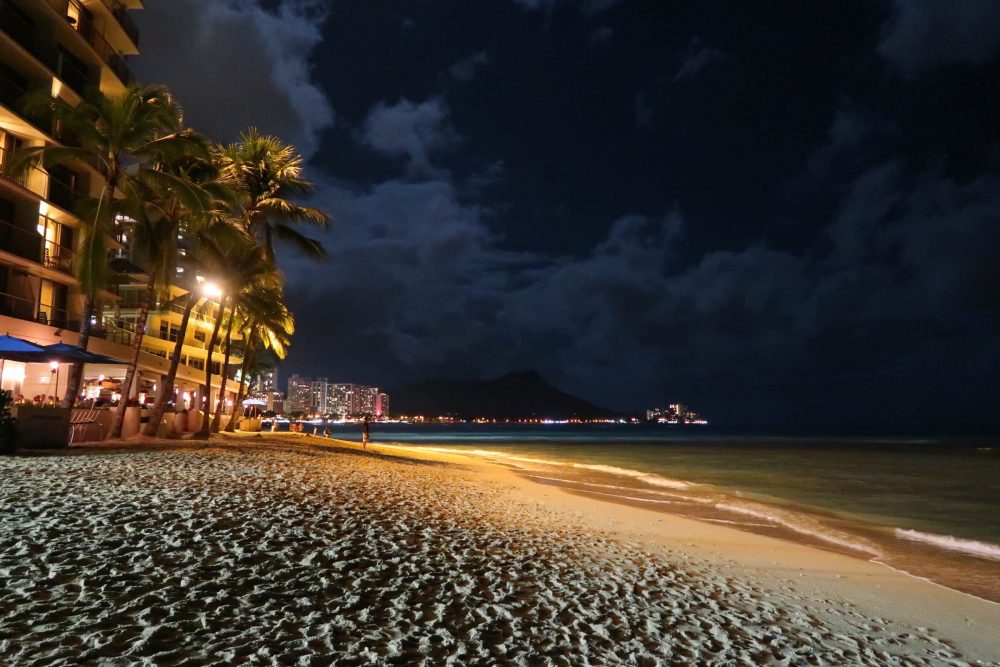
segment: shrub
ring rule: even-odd
[[[11,406],[13,402],[13,398],[11,392],[0,390],[0,454],[9,454],[14,452],[16,448],[17,433],[16,420],[11,413]]]

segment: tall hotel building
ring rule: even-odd
[[[130,13],[143,8],[143,0],[0,0],[0,166],[19,146],[72,145],[75,139],[53,122],[23,115],[23,101],[27,94],[41,89],[72,104],[79,103],[84,90],[92,87],[113,98],[134,81],[125,58],[139,54],[139,34]],[[0,331],[40,344],[77,343],[83,300],[73,273],[73,246],[80,221],[74,213],[78,200],[100,194],[103,179],[84,164],[72,167],[32,168],[27,175],[15,177],[0,171]],[[102,292],[89,350],[117,359],[128,360],[131,338],[146,282],[143,268],[134,264],[130,249],[128,220],[121,220],[112,241],[111,284]],[[157,304],[148,321],[140,359],[140,374],[132,396],[150,398],[162,385],[178,333],[182,310],[179,300],[199,285],[193,278],[179,273],[170,298]],[[204,302],[192,317],[181,356],[176,397],[186,407],[203,406],[205,364],[219,371],[222,350],[208,360],[206,348],[216,304]],[[58,376],[37,364],[5,363],[0,383],[1,388],[29,397],[39,394],[60,396],[65,389]],[[86,366],[84,390],[88,398],[103,399],[126,370],[123,365]],[[238,385],[230,379],[226,389],[234,399]],[[238,369],[240,360],[237,352],[232,366]],[[212,380],[217,392],[219,377]]]
[[[378,419],[389,419],[389,394],[379,392],[378,388],[351,383],[329,383],[326,378],[312,379],[293,374],[288,381],[288,400],[284,406],[289,414],[302,413],[322,415],[326,414],[344,418],[367,414]]]
[[[288,379],[287,390],[287,399],[284,406],[286,412],[290,414],[296,414],[312,412],[313,390],[312,381],[295,374]]]

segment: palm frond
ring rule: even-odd
[[[324,259],[327,255],[326,249],[320,241],[307,237],[288,225],[284,224],[275,224],[272,228],[274,235],[280,239],[289,243],[302,253],[307,257],[314,260],[319,260]]]

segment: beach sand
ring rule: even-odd
[[[17,664],[352,664],[919,665],[1000,664],[1000,606],[953,592],[860,559],[641,508],[614,504],[532,482],[499,465],[465,457],[374,445],[363,453],[357,445],[290,434],[217,438],[208,443],[170,442],[82,447],[56,455],[0,458],[0,663]]]

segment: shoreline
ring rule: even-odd
[[[507,466],[538,483],[559,487],[569,493],[590,497],[600,497],[624,506],[653,508],[666,513],[700,521],[733,526],[745,531],[880,562],[886,566],[983,600],[1000,603],[1000,545],[977,537],[955,537],[939,528],[902,529],[908,520],[904,518],[881,522],[849,509],[845,511],[792,500],[779,496],[731,485],[721,485],[659,466],[643,467],[638,460],[623,467],[613,460],[581,458],[544,449],[536,453],[529,448],[518,447],[512,452],[471,442],[464,448],[423,443],[393,442],[385,444],[418,452],[435,451],[469,456]]]
[[[108,589],[116,600],[143,600],[139,617],[154,624],[118,634],[102,650],[125,641],[132,656],[160,655],[166,643],[148,642],[177,631],[198,639],[219,624],[226,628],[203,649],[231,660],[247,656],[228,648],[229,637],[251,617],[270,628],[269,614],[306,606],[308,615],[280,622],[308,636],[334,623],[309,651],[374,651],[369,655],[503,661],[537,654],[554,664],[580,664],[573,656],[619,663],[635,655],[638,663],[743,660],[878,664],[906,659],[922,666],[962,660],[997,666],[1000,607],[858,558],[658,511],[571,493],[527,479],[508,467],[473,457],[373,443],[364,453],[358,443],[293,434],[227,435],[207,441],[123,442],[74,447],[67,452],[0,460],[24,475],[6,475],[7,497],[21,514],[41,513],[23,527],[46,537],[0,532],[0,566],[13,581],[1,602],[13,612],[0,622],[0,645],[18,631],[43,644],[64,625],[39,625],[29,620],[47,605],[69,605],[79,597],[42,595],[32,586],[68,586],[91,602],[73,618],[45,612],[75,627],[88,628],[87,608]],[[48,579],[37,583],[18,553],[31,543],[67,546],[35,556],[50,564]],[[202,589],[221,604],[221,618],[188,619],[190,604],[202,610]],[[77,585],[63,559],[86,558],[95,572]],[[246,636],[247,650],[259,645],[265,635]]]
[[[664,507],[650,508],[574,492],[559,484],[542,484],[499,462],[493,462],[471,455],[423,451],[418,447],[369,443],[369,450],[398,450],[415,457],[477,465],[501,470],[520,491],[536,499],[541,495],[548,505],[588,519],[593,526],[627,539],[645,539],[662,548],[686,551],[719,563],[731,563],[781,586],[794,580],[775,574],[779,572],[791,575],[820,595],[836,595],[853,602],[860,600],[872,607],[876,615],[903,618],[917,626],[932,627],[954,638],[963,646],[979,646],[980,660],[1000,660],[1000,640],[985,641],[1000,624],[1000,603],[953,588],[846,550],[836,550],[674,514]],[[337,441],[348,447],[356,446],[352,441]],[[548,494],[540,489],[555,489],[559,494]],[[891,599],[879,599],[882,593],[889,593]]]

